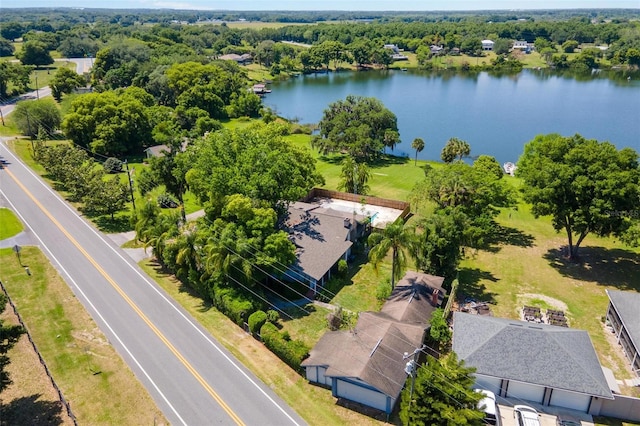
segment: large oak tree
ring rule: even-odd
[[[187,149],[186,155],[191,168],[186,174],[186,180],[190,189],[202,202],[211,207],[214,212],[219,211],[226,195],[241,194],[255,200],[262,200],[267,202],[281,214],[286,203],[300,199],[314,186],[324,181],[322,177],[316,170],[315,161],[309,153],[292,145],[282,137],[284,130],[281,124],[274,123],[267,125],[257,125],[233,131],[224,130],[209,134],[206,138],[195,143]]]
[[[550,214],[554,230],[566,232],[568,243],[567,256],[572,259],[577,258],[580,245],[590,232],[599,236],[622,235],[632,224],[631,219],[640,201],[640,171],[638,163],[638,153],[629,147],[618,150],[612,143],[586,139],[578,134],[567,138],[557,134],[540,135],[525,145],[525,151],[519,161],[517,173],[524,181],[523,193],[526,201],[532,204],[532,212],[536,217]]]
[[[320,128],[320,135],[314,138],[313,144],[324,153],[345,151],[358,161],[371,159],[379,155],[386,146],[393,148],[399,141],[397,122],[397,117],[376,98],[363,97],[350,95],[344,100],[340,100],[333,103],[324,111],[323,117],[319,124]]]

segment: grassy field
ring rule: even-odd
[[[12,237],[16,235],[21,232],[23,228],[21,223],[16,217],[9,209],[5,208],[0,208],[0,240]]]
[[[80,424],[167,424],[166,420],[144,388],[107,340],[84,308],[40,250],[34,247],[23,247],[21,254],[22,264],[30,266],[31,276],[27,275],[11,249],[0,249],[1,278],[8,292],[18,309],[48,367],[71,407]],[[50,387],[47,377],[38,373],[39,364],[29,345],[18,345],[9,355],[17,363],[13,366],[35,374],[14,375],[14,384],[2,397],[5,410],[2,421],[8,424],[42,424],[33,421],[47,415],[64,414],[54,408],[55,399],[49,402],[38,400],[39,395]],[[29,410],[30,421],[21,422],[17,419],[28,414],[24,410]],[[31,365],[23,364],[25,359],[31,359]],[[18,416],[12,419],[4,416]]]

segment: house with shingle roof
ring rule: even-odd
[[[617,341],[621,346],[626,356],[629,360],[633,370],[640,378],[640,293],[628,291],[627,292],[616,290],[605,290],[610,300],[607,312],[607,321],[614,331]]]
[[[252,62],[252,55],[247,53],[240,55],[233,53],[229,53],[231,54],[227,54],[219,56],[218,59],[222,60],[233,61],[241,65],[245,65]]]
[[[542,324],[534,324],[521,321],[453,312],[453,349],[468,366],[476,368],[476,385],[480,388],[487,389],[502,397],[535,402],[541,405],[563,407],[585,412],[598,411],[603,399],[612,400],[613,396],[587,331]]]
[[[286,277],[309,283],[310,288],[314,293],[331,275],[331,271],[340,259],[348,259],[353,242],[364,232],[365,217],[356,213],[350,214],[328,208],[324,208],[317,204],[301,202],[295,202],[289,206],[287,216],[282,229],[289,233],[289,238],[296,247],[296,261],[285,274]]]
[[[432,313],[444,300],[444,291],[441,286],[444,278],[415,272],[408,272],[397,285],[385,303],[380,312],[361,312],[356,325],[351,331],[332,331],[325,333],[310,352],[310,356],[302,362],[307,378],[310,382],[330,387],[334,397],[347,399],[389,413],[393,410],[407,377],[405,353],[412,353],[422,346]]]

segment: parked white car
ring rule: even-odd
[[[502,425],[501,418],[498,406],[496,402],[496,398],[494,393],[488,390],[482,389],[474,389],[474,391],[481,393],[485,396],[483,398],[478,404],[478,408],[485,413],[484,422],[486,424],[500,426]]]
[[[539,426],[541,425],[538,412],[533,408],[528,406],[522,405],[516,405],[513,407],[514,411],[514,417],[517,426]]]

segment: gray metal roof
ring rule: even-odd
[[[608,295],[611,302],[618,314],[624,326],[628,333],[636,351],[640,353],[640,293],[629,291],[625,292],[616,290],[605,290]]]
[[[479,374],[586,394],[609,399],[613,398],[590,338],[586,331],[541,324],[533,324],[528,322],[454,312],[453,350],[470,366],[475,367]]]

